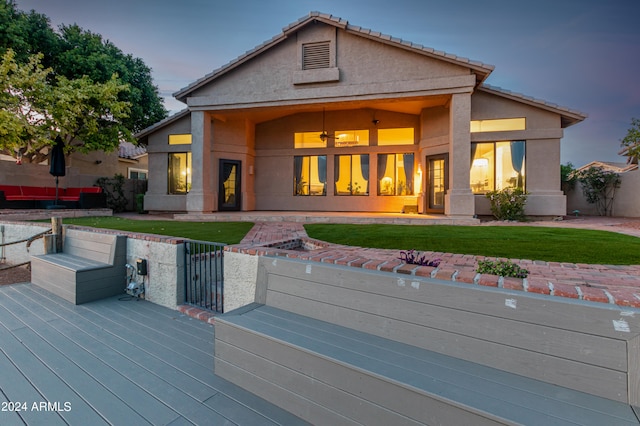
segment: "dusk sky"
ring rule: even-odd
[[[640,27],[637,21],[640,15],[640,0],[392,0],[109,0],[16,0],[18,8],[25,11],[33,9],[48,16],[55,29],[61,24],[76,24],[111,41],[124,52],[140,58],[152,69],[152,74],[168,109],[175,113],[186,106],[172,98],[173,93],[280,33],[282,28],[314,11],[331,14],[356,25],[449,53],[496,66],[487,84],[550,102],[589,114],[585,121],[566,129],[562,144],[562,163],[571,162],[578,167],[595,160],[625,162],[625,158],[618,155],[621,140],[626,134],[633,116],[640,119]]]

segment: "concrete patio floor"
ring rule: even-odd
[[[218,377],[213,372],[214,326],[151,303],[116,297],[76,306],[30,284],[0,285],[0,425],[166,425],[285,425],[306,424],[288,413]]]

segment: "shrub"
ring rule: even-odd
[[[504,277],[525,278],[529,275],[529,271],[510,261],[502,261],[480,260],[476,272],[486,274],[496,275]]]
[[[416,265],[425,266],[437,267],[440,263],[442,259],[437,259],[431,260],[427,259],[425,255],[412,249],[408,251],[401,251],[399,259],[407,264],[412,264]]]
[[[96,183],[105,193],[107,197],[107,207],[112,209],[114,213],[125,211],[128,202],[124,194],[124,185],[125,179],[122,174],[117,174],[112,178],[102,177],[97,179]]]
[[[492,191],[487,193],[486,196],[490,200],[491,206],[491,211],[495,218],[499,220],[510,220],[521,221],[525,219],[524,210],[528,194],[529,193],[520,188],[512,188],[508,187],[501,190]]]
[[[621,182],[620,175],[614,172],[605,170],[601,167],[592,167],[575,173],[576,178],[581,184],[583,193],[588,203],[595,204],[598,214],[602,216],[612,215],[612,210],[616,189],[620,187]]]

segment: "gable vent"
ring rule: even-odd
[[[328,42],[321,43],[307,44],[302,46],[303,51],[302,52],[302,69],[305,70],[325,68],[330,68],[330,43]]]

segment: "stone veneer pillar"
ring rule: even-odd
[[[209,115],[203,111],[191,111],[191,125],[192,139],[191,150],[192,154],[191,175],[191,189],[187,195],[186,204],[186,208],[189,213],[198,213],[211,212],[215,210],[214,195],[212,188],[211,152],[212,135],[211,128],[212,124]]]
[[[475,213],[475,203],[474,196],[470,188],[470,163],[471,159],[470,138],[471,93],[452,94],[450,105],[449,152],[449,188],[445,197],[445,214],[449,216],[463,216],[472,217]]]

